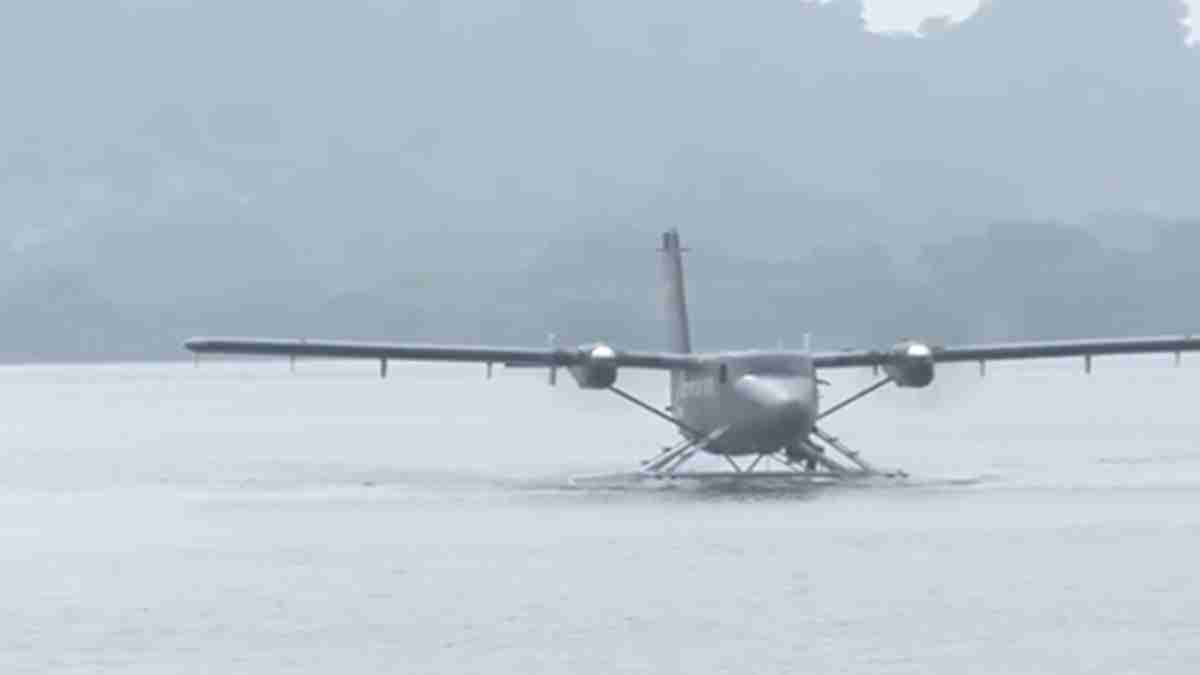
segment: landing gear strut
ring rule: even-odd
[[[808,450],[810,460],[822,464],[831,470],[847,476],[880,476],[892,478],[903,478],[908,476],[902,470],[886,471],[878,469],[862,458],[861,453],[848,447],[837,438],[823,430],[820,426],[814,425],[811,436],[802,442],[801,446]],[[817,422],[822,421],[894,382],[893,378],[885,377],[817,415]],[[828,458],[827,449],[831,449],[855,466],[853,468],[842,465]]]
[[[634,474],[593,478],[655,479],[662,480],[689,478],[775,478],[798,479],[814,482],[839,482],[854,479],[878,477],[905,478],[905,472],[880,470],[863,459],[860,453],[848,447],[837,438],[814,424],[811,436],[780,448],[776,452],[759,454],[744,469],[731,455],[721,454],[733,471],[707,471],[685,472],[680,470],[702,450],[719,441],[730,428],[724,427],[707,434],[693,428],[666,412],[617,387],[608,388],[617,396],[679,428],[686,438],[673,446],[665,448],[658,455],[643,461],[640,469]],[[888,376],[821,413],[817,419],[823,420],[892,383],[893,379]],[[776,464],[775,470],[760,468],[766,464]],[[579,482],[587,479],[572,479]]]

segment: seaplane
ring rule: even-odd
[[[753,479],[766,478],[825,483],[870,479],[907,479],[903,470],[879,468],[827,430],[830,417],[888,386],[917,390],[933,385],[940,364],[977,363],[982,375],[990,361],[1078,358],[1090,374],[1096,356],[1172,353],[1178,365],[1184,353],[1200,351],[1200,336],[1177,336],[1021,342],[960,346],[944,346],[906,339],[889,348],[870,350],[813,351],[807,343],[803,349],[693,352],[685,290],[682,247],[677,229],[662,233],[660,255],[661,286],[667,342],[667,351],[631,351],[600,342],[573,347],[518,348],[300,339],[196,337],[184,343],[196,356],[210,354],[299,358],[365,359],[378,361],[380,377],[388,377],[389,361],[434,361],[483,364],[490,378],[494,366],[547,369],[550,385],[556,384],[559,369],[566,370],[581,389],[610,392],[674,428],[680,440],[644,461],[634,471],[619,475],[583,477],[579,480],[613,478],[652,481],[717,478]],[[873,384],[831,405],[823,407],[820,392],[824,370],[869,368],[878,375]],[[618,375],[627,368],[665,372],[669,378],[668,405],[660,408],[618,386]],[[729,467],[718,471],[684,470],[700,454],[720,457]]]

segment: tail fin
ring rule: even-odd
[[[691,353],[690,329],[687,310],[682,263],[682,251],[678,231],[673,229],[662,234],[662,247],[660,251],[664,316],[667,326],[668,343],[667,347],[670,351],[678,353]],[[672,371],[670,375],[670,397],[672,409],[674,409],[679,398],[680,384],[682,380],[682,372]],[[674,414],[679,415],[682,411],[674,410]]]
[[[664,310],[668,333],[668,350],[678,353],[691,353],[690,332],[685,293],[680,240],[677,230],[672,229],[662,235],[661,262],[661,279],[664,298]]]

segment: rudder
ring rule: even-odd
[[[682,250],[679,234],[675,228],[662,234],[661,262],[660,266],[664,316],[667,326],[667,347],[669,351],[684,354],[692,351],[682,263]],[[683,374],[674,370],[670,375],[670,399],[673,408],[679,398],[680,384]]]
[[[677,353],[688,353],[692,352],[682,264],[682,249],[678,231],[673,229],[662,234],[661,263],[661,280],[664,304],[664,318],[667,322],[668,350]]]

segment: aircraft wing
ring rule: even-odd
[[[482,346],[458,346],[373,342],[290,339],[205,337],[189,339],[185,344],[186,348],[197,354],[212,354],[333,358],[351,359],[432,361],[499,364],[518,366],[568,367],[585,363],[591,354],[588,348],[547,348],[537,349]],[[613,350],[617,367],[663,370],[683,370],[699,366],[700,360],[690,355],[653,352],[636,352]]]
[[[978,362],[1077,357],[1089,358],[1100,356],[1165,353],[1172,354],[1200,351],[1200,337],[1188,336],[1166,336],[1160,337],[1050,341],[1005,343],[951,347],[928,347],[936,363]],[[813,361],[816,368],[873,367],[886,365],[898,352],[893,351],[854,351],[813,353]],[[905,349],[904,344],[897,349]]]

